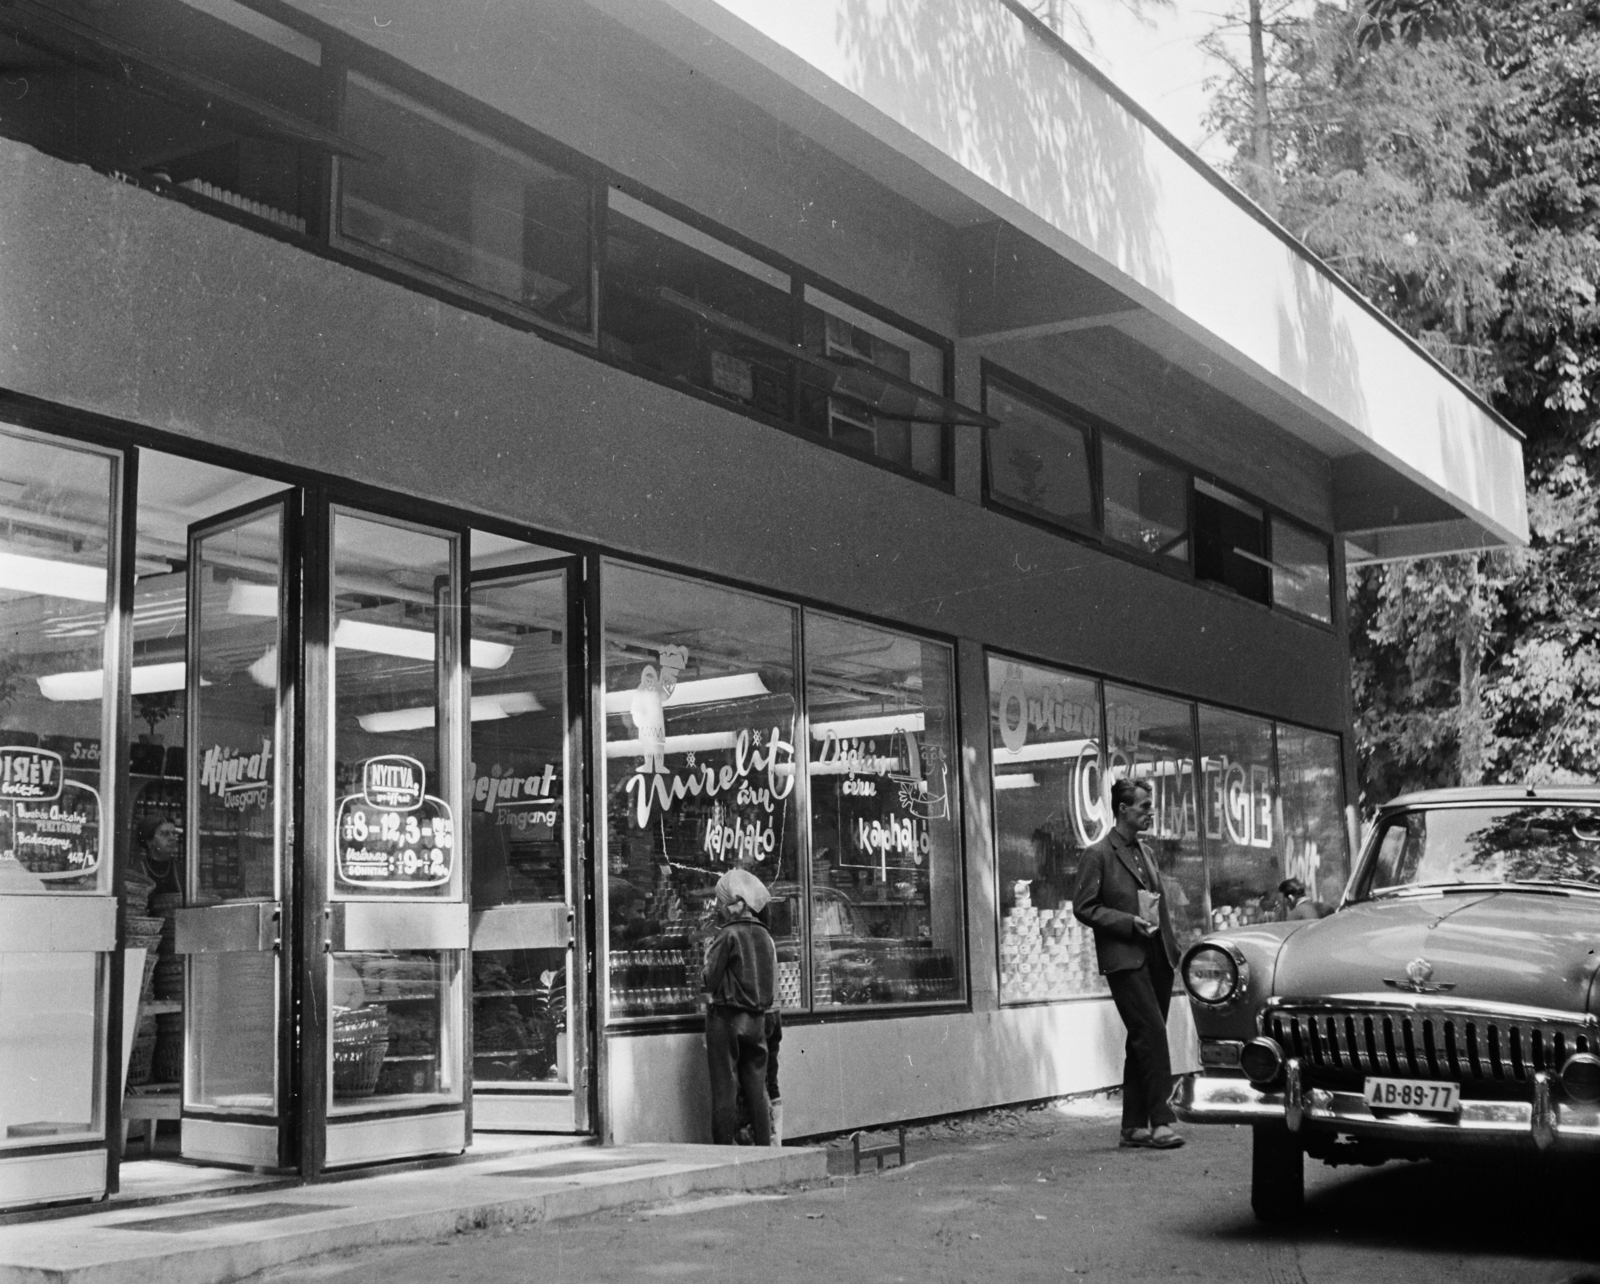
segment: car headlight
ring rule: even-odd
[[[1267,1037],[1260,1037],[1245,1044],[1240,1053],[1239,1066],[1249,1080],[1258,1087],[1272,1084],[1281,1075],[1284,1059],[1282,1049],[1276,1041]]]
[[[1220,1006],[1230,1003],[1243,992],[1248,980],[1248,972],[1242,956],[1224,943],[1206,942],[1192,948],[1183,964],[1183,978],[1186,989],[1197,1002],[1210,1006]]]
[[[1587,1053],[1576,1053],[1567,1059],[1560,1071],[1560,1081],[1566,1093],[1573,1101],[1586,1104],[1600,1103],[1600,1057]]]

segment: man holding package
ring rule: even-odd
[[[1081,855],[1074,899],[1074,916],[1093,929],[1100,971],[1105,974],[1116,1007],[1127,1028],[1120,1145],[1172,1150],[1185,1142],[1170,1126],[1176,1118],[1169,1101],[1172,1080],[1166,1021],[1179,954],[1158,871],[1137,837],[1152,824],[1151,792],[1145,784],[1120,779],[1112,784],[1110,799],[1116,823],[1106,837],[1086,849]]]
[[[715,886],[716,911],[721,925],[707,952],[703,983],[708,999],[705,1036],[712,1103],[713,1140],[717,1144],[734,1144],[738,1123],[738,1094],[744,1090],[756,1146],[770,1145],[771,1121],[766,1079],[768,1056],[764,1015],[772,1008],[775,995],[776,949],[766,926],[756,917],[771,899],[767,887],[751,872],[737,868],[724,873]]]

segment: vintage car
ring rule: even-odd
[[[1259,924],[1210,935],[1188,949],[1180,966],[1201,1040],[1202,1072],[1184,1081],[1176,1105],[1186,1122],[1253,1125],[1252,1206],[1263,1221],[1292,1217],[1304,1206],[1304,1157],[1335,1165],[1502,1151],[1600,1153],[1600,866],[1600,789],[1483,787],[1411,793],[1381,809],[1336,912],[1322,919]]]

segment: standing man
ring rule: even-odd
[[[1179,953],[1157,869],[1137,837],[1152,824],[1151,792],[1146,785],[1124,779],[1112,783],[1110,798],[1116,823],[1106,837],[1084,850],[1080,861],[1074,901],[1075,916],[1094,930],[1098,962],[1127,1031],[1120,1146],[1171,1149],[1185,1142],[1171,1127],[1176,1117],[1169,1102],[1172,1079],[1166,1022]]]

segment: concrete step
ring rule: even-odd
[[[816,1148],[762,1148],[673,1145],[632,1145],[517,1154],[448,1168],[429,1168],[218,1198],[204,1198],[0,1227],[0,1284],[229,1284],[264,1270],[331,1252],[373,1245],[427,1241],[470,1230],[580,1216],[607,1208],[679,1198],[695,1192],[758,1189],[826,1178],[826,1152]]]

